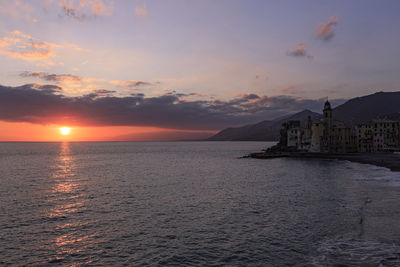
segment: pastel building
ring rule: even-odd
[[[386,120],[373,120],[369,122],[357,125],[356,130],[357,137],[358,141],[358,151],[363,152],[382,152],[395,151],[399,150],[400,146],[400,122],[396,121]]]
[[[300,128],[300,121],[292,121],[285,124],[281,132],[281,140],[286,138],[285,142],[287,147],[295,148],[300,151],[319,152],[344,153],[357,152],[357,138],[355,135],[354,130],[346,126],[344,122],[333,119],[332,109],[329,101],[326,101],[323,111],[323,116],[319,121],[313,122],[309,116],[308,120],[304,128]]]

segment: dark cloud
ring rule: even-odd
[[[54,91],[44,90],[52,88],[45,85],[28,84],[20,87],[12,87],[0,86],[0,120],[9,121],[27,122],[45,124],[56,123],[54,124],[105,126],[153,126],[174,129],[215,130],[230,126],[234,126],[257,122],[262,120],[274,118],[306,109],[320,111],[323,106],[325,99],[304,99],[288,96],[261,96],[254,94],[241,95],[229,100],[199,100],[193,101],[183,100],[176,94],[170,94],[154,97],[146,97],[142,94],[137,94],[125,97],[117,97],[110,95],[112,92],[99,91],[93,95],[88,95],[77,97],[68,97]],[[344,101],[336,100],[332,104]],[[101,97],[97,97],[100,92]]]
[[[136,97],[143,97],[146,96],[142,93],[132,93],[131,96]]]
[[[61,8],[61,16],[63,16],[71,18],[81,22],[99,16],[109,16],[112,14],[113,4],[113,0],[104,2],[104,4],[102,0],[93,1],[89,0],[82,0],[74,2],[75,1],[69,1],[63,0],[65,1],[59,1],[59,5]]]
[[[243,96],[244,98],[250,100],[255,99],[259,99],[260,97],[258,95],[254,94],[247,94]]]
[[[37,72],[25,71],[20,74],[21,77],[33,77],[41,79],[48,81],[61,82],[82,82],[83,78],[73,74],[54,74],[43,72]]]
[[[94,98],[107,96],[112,94],[116,92],[116,91],[109,90],[103,89],[97,89],[92,92],[92,93],[84,95],[84,97]]]
[[[149,85],[153,85],[151,83],[142,81],[138,81],[133,85],[136,86],[141,86],[146,85],[144,86]]]
[[[39,90],[43,91],[41,92],[52,93],[50,94],[62,91],[64,89],[61,87],[56,85],[52,85],[32,84],[28,84],[33,88]]]
[[[134,88],[132,87],[147,86],[153,86],[154,84],[149,82],[143,81],[138,81],[134,80],[128,81],[122,81],[112,80],[114,81],[110,81],[110,83],[118,86],[125,87]],[[159,82],[155,83],[158,84],[159,84]]]
[[[80,21],[82,21],[86,19],[87,17],[87,15],[80,12],[78,8],[75,8],[65,3],[61,2],[60,5],[62,12],[63,15],[77,20]]]
[[[303,57],[312,58],[312,56],[308,55],[307,52],[307,43],[300,43],[296,44],[295,48],[291,49],[287,49],[286,52],[287,55],[297,57]]]
[[[102,89],[99,89],[95,90],[95,93],[102,94],[111,94],[116,92],[117,91]]]

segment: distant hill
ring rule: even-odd
[[[235,128],[228,128],[221,131],[207,140],[212,141],[274,141],[279,139],[279,131],[282,125],[285,121],[292,120],[300,120],[303,124],[307,119],[309,115],[313,119],[317,119],[321,117],[321,114],[316,113],[309,110],[305,110],[290,116],[287,116],[273,120],[266,120],[259,123]]]
[[[362,97],[353,98],[343,104],[333,109],[333,117],[338,120],[344,121],[349,126],[353,126],[359,123],[368,121],[375,118],[400,119],[400,92],[380,92]],[[290,120],[299,120],[304,124],[308,116],[311,116],[313,120],[321,118],[320,114],[305,109],[304,111],[288,116],[273,120],[268,120],[258,123],[235,128],[228,128],[221,131],[215,135],[207,139],[211,141],[277,141],[279,138],[279,131],[284,122]]]
[[[387,114],[378,116],[378,119],[384,119],[389,120],[400,121],[400,112],[396,112],[396,113]]]
[[[333,118],[343,121],[350,126],[356,125],[356,124],[378,118],[384,118],[388,116],[395,116],[395,114],[400,112],[400,92],[380,92],[373,94],[369,95],[355,98],[349,100],[343,104],[333,109]]]

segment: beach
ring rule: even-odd
[[[385,167],[393,171],[400,171],[400,154],[390,153],[389,152],[385,153],[323,153],[301,152],[276,152],[264,151],[266,152],[252,153],[246,157],[262,159],[268,159],[284,157],[308,159],[325,159],[346,160],[359,163],[377,165],[375,166]]]

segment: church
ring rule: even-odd
[[[346,126],[343,121],[334,120],[332,116],[332,109],[329,101],[326,101],[323,111],[323,118],[318,122],[312,124],[311,132],[312,132],[310,152],[321,152],[342,153],[357,152],[357,139],[351,128]]]
[[[301,151],[316,152],[345,153],[357,152],[357,138],[351,127],[346,127],[343,121],[334,120],[332,116],[332,109],[329,101],[326,100],[323,111],[323,117],[319,121],[313,122],[310,116],[308,119],[304,128],[300,127],[300,121],[289,121],[283,125],[283,128],[281,132],[281,140],[280,145],[283,146]]]

